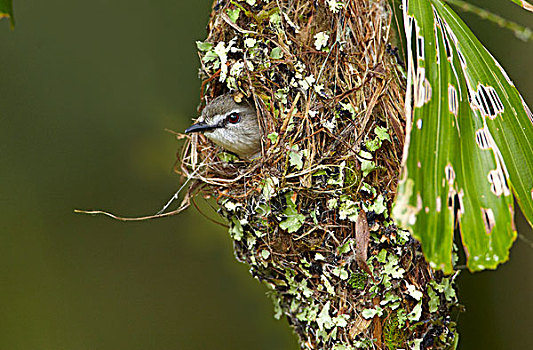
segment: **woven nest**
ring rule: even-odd
[[[302,348],[348,349],[352,347],[388,348],[405,347],[418,339],[434,349],[453,340],[453,325],[445,318],[456,297],[448,297],[439,286],[452,284],[452,280],[435,274],[424,261],[417,243],[395,227],[389,215],[397,183],[404,141],[403,95],[405,87],[398,58],[391,54],[391,11],[386,1],[247,0],[215,3],[208,26],[208,38],[198,45],[201,62],[202,107],[217,96],[230,92],[238,99],[246,98],[255,105],[263,135],[261,157],[252,161],[239,160],[225,152],[202,135],[187,136],[180,162],[180,173],[191,182],[184,206],[198,193],[216,198],[222,215],[227,218],[238,259],[249,264],[253,275],[270,287],[278,318],[285,314],[299,337]],[[437,306],[429,310],[428,287],[436,296]]]

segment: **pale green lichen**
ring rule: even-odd
[[[349,274],[344,267],[340,266],[333,268],[332,274],[338,277],[342,280],[346,280],[349,278]]]
[[[248,48],[254,48],[256,46],[257,42],[257,40],[253,38],[246,38],[244,41],[245,46]]]
[[[408,294],[416,300],[418,301],[423,297],[423,293],[419,290],[413,285],[409,283],[407,283],[407,294]]]
[[[286,230],[290,233],[295,232],[302,226],[305,220],[305,215],[298,213],[296,206],[292,199],[293,193],[290,192],[285,195],[286,203],[286,207],[283,212],[285,219],[280,222],[280,227],[285,230]]]
[[[275,26],[278,27],[281,25],[281,17],[278,10],[270,15],[269,20],[270,23]]]
[[[413,309],[407,316],[407,319],[414,322],[419,321],[422,313],[422,301],[419,301]]]
[[[359,109],[358,107],[354,107],[351,103],[345,103],[341,102],[340,104],[344,110],[350,113],[352,119],[355,119],[357,115]]]
[[[296,79],[297,85],[295,85],[296,83],[290,84],[295,87],[299,86],[299,87],[304,90],[308,90],[311,86],[312,87],[316,80],[313,74],[303,77],[300,73],[296,73]]]
[[[276,192],[276,187],[279,183],[279,180],[275,177],[268,177],[263,180],[262,187],[262,193],[264,197],[267,201],[271,199]]]
[[[329,34],[326,32],[319,32],[314,36],[315,40],[314,44],[316,49],[320,51],[321,50],[324,48],[326,48],[328,43],[329,38]]]
[[[361,161],[361,169],[363,173],[363,177],[366,177],[371,172],[376,169],[376,165],[374,161],[372,159],[373,157],[371,153],[361,150],[359,154]]]
[[[283,52],[280,47],[277,47],[273,48],[270,54],[270,58],[277,60],[283,58]]]
[[[391,310],[395,310],[399,305],[401,300],[401,298],[392,291],[388,290],[385,294],[384,299],[380,301],[380,305],[383,306],[387,305]]]
[[[213,48],[213,44],[208,42],[196,41],[196,44],[199,51],[206,52],[211,51]]]
[[[432,285],[428,285],[427,291],[428,297],[429,295],[428,308],[430,313],[433,313],[437,311],[440,305],[440,298],[431,286]]]
[[[276,144],[279,138],[279,134],[277,132],[273,132],[269,134],[268,133],[267,138],[270,140],[272,144]]]
[[[351,251],[351,247],[354,242],[354,240],[352,239],[348,239],[346,242],[337,248],[337,254],[341,255],[347,253]]]
[[[320,261],[324,261],[326,260],[324,256],[320,253],[315,253],[315,260]]]
[[[342,1],[332,0],[326,0],[327,4],[328,4],[329,10],[335,14],[337,13],[343,8],[344,4]]]
[[[233,212],[238,208],[242,208],[242,203],[234,202],[230,200],[227,200],[222,203],[222,204],[229,212]]]
[[[359,210],[359,203],[350,199],[349,195],[342,195],[339,200],[340,202],[338,211],[340,220],[344,220],[347,219],[353,222],[357,221]]]
[[[220,63],[219,64],[221,69],[219,81],[221,82],[225,82],[228,72],[227,59],[228,61],[228,54],[232,49],[236,42],[235,38],[228,42],[227,46],[224,42],[219,42],[215,47],[213,51],[217,56]],[[208,55],[211,51],[209,51]]]
[[[232,224],[230,227],[229,231],[230,235],[234,240],[239,241],[242,239],[243,235],[243,228],[241,222],[236,218],[238,217],[233,217],[232,220]]]
[[[299,150],[299,149],[298,145],[293,145],[290,150],[289,155],[289,164],[294,167],[298,170],[302,170],[303,166],[303,162],[304,154],[306,153],[305,150]]]
[[[284,88],[281,88],[276,91],[274,96],[275,96],[276,99],[284,105],[287,105],[287,101],[289,89],[288,87]]]
[[[227,9],[226,12],[230,20],[234,23],[238,20],[239,16],[241,11],[240,8],[235,8],[237,9]]]
[[[373,318],[377,315],[378,316],[382,316],[383,314],[383,310],[380,306],[376,306],[373,308],[368,308],[363,310],[361,314],[365,319],[369,319]]]
[[[268,250],[264,249],[261,252],[261,257],[266,260],[267,259],[269,258],[270,254],[270,252]]]
[[[372,195],[373,196],[375,196],[377,193],[376,189],[372,186],[365,182],[363,182],[361,187],[361,191],[364,191]]]
[[[368,139],[365,143],[365,145],[368,151],[373,152],[374,152],[380,148],[381,148],[383,141],[388,140],[386,141],[391,141],[390,137],[386,128],[379,126],[377,126],[374,130],[376,137],[372,139]]]
[[[383,267],[382,273],[390,276],[397,279],[402,278],[405,272],[405,268],[399,267],[399,259],[396,255],[390,254],[389,254],[387,258],[387,261]]]
[[[376,214],[385,214],[385,219],[389,216],[386,214],[387,208],[385,201],[385,197],[381,194],[379,194],[372,204],[372,205],[368,207],[368,211],[372,211]]]
[[[252,63],[248,61],[246,61],[246,68],[244,62],[239,60],[232,65],[230,70],[229,71],[229,75],[227,76],[226,85],[230,88],[236,90],[238,89],[238,82],[239,78],[243,73],[244,72],[250,72],[254,71],[254,67]]]
[[[336,295],[335,290],[333,286],[327,277],[324,273],[321,277],[321,279],[323,283],[323,285],[328,293],[333,296]],[[319,290],[321,290],[320,288]]]
[[[321,311],[318,315],[316,319],[316,321],[320,330],[333,328],[334,324],[334,323],[329,314],[330,306],[330,301],[328,301],[324,306]]]

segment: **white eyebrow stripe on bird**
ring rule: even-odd
[[[227,115],[227,113],[223,115],[218,114],[214,115],[212,119],[209,123],[210,124],[214,126],[223,126],[223,123]]]
[[[240,108],[238,109],[234,109],[224,114],[215,114],[210,124],[215,125],[221,127],[225,126],[225,122],[227,117],[232,114],[237,113],[242,113],[246,112],[244,108]]]

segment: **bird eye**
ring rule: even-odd
[[[227,117],[227,121],[233,124],[235,124],[239,122],[240,120],[240,115],[237,113],[232,113]]]

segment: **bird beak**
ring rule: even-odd
[[[204,122],[196,122],[198,123],[194,124],[185,130],[185,133],[202,132],[210,130],[214,128],[213,126],[208,124]]]

